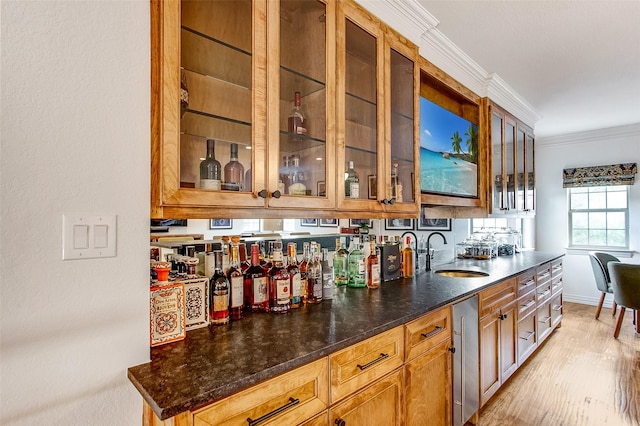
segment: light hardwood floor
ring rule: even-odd
[[[611,315],[611,309],[603,309],[598,321],[594,317],[596,307],[565,302],[562,324],[524,365],[518,370],[480,412],[479,426],[640,426],[640,337],[635,335],[632,323],[632,311],[627,311],[619,338],[613,339],[615,320]]]

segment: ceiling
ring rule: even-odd
[[[537,138],[632,124],[640,123],[640,0],[601,0],[597,1],[575,0],[496,1],[489,0],[416,0],[440,22],[436,28],[489,73],[496,73],[543,117],[534,125]]]

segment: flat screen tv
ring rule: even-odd
[[[473,198],[478,198],[478,126],[471,122],[426,99],[421,96],[420,102],[420,192]]]

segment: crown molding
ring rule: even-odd
[[[578,144],[582,144],[590,142],[599,142],[622,138],[627,139],[640,137],[640,123],[626,125],[613,127],[593,130],[546,137],[541,137],[536,139],[536,146],[556,146]]]
[[[415,0],[354,0],[359,4],[409,40],[420,47],[420,55],[438,67],[467,88],[482,97],[488,97],[529,126],[533,128],[536,122],[542,118],[527,101],[508,85],[504,80],[494,73],[490,74],[443,34],[437,27],[439,22],[433,15]]]

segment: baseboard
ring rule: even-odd
[[[584,304],[588,305],[597,306],[599,302],[599,298],[580,295],[570,294],[563,292],[563,302],[567,302]],[[603,305],[603,307],[608,308],[613,308],[613,300],[610,296],[605,298]]]

